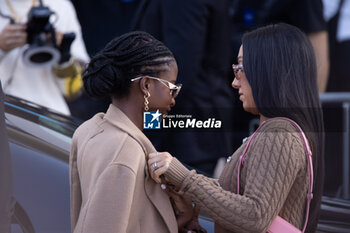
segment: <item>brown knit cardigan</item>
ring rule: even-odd
[[[215,220],[215,233],[230,232],[265,232],[277,215],[288,221],[300,229],[303,225],[308,181],[307,159],[305,152],[302,139],[296,129],[289,122],[282,120],[272,120],[263,126],[261,130],[253,140],[247,153],[247,157],[241,170],[240,185],[240,195],[236,194],[237,188],[237,170],[240,156],[246,146],[248,140],[232,155],[231,159],[226,165],[219,180],[210,178],[197,174],[194,170],[190,171],[174,158],[165,174],[170,181],[200,206],[203,211]]]

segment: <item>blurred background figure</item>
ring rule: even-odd
[[[94,55],[103,48],[104,48],[106,44],[114,38],[123,34],[124,33],[129,31],[131,22],[138,6],[139,0],[104,0],[96,1],[76,0],[72,0],[76,10],[79,21],[81,25],[83,37],[87,50],[90,56]]]
[[[232,91],[229,86],[233,76],[230,66],[231,54],[229,25],[228,4],[227,0],[169,0],[165,1],[159,0],[141,0],[133,25],[132,30],[144,30],[163,42],[173,52],[179,67],[178,81],[183,84],[181,93],[176,100],[176,105],[169,114],[190,114],[194,118],[204,120],[211,118],[222,121],[222,129],[218,132],[202,131],[194,129],[179,129],[169,132],[151,131],[147,134],[156,146],[157,150],[166,150],[170,152],[183,162],[207,174],[212,175],[218,157],[229,156],[233,150],[231,134],[232,108]]]
[[[55,110],[61,113],[69,115],[70,111],[66,101],[77,96],[82,88],[81,73],[81,64],[88,62],[89,58],[86,51],[84,43],[82,39],[80,26],[73,6],[69,0],[47,0],[43,2],[36,0],[0,0],[0,8],[1,12],[0,23],[0,66],[1,80],[3,84],[3,89],[5,93],[25,99]]]
[[[93,56],[100,50],[111,40],[129,31],[131,22],[138,6],[139,0],[102,0],[96,1],[76,0],[72,0],[76,10],[78,18],[80,22],[83,36],[89,56]],[[97,113],[106,111],[111,101],[108,97],[101,100],[94,100],[88,97],[84,91],[79,98],[69,103],[72,110],[72,114],[83,120],[89,119]]]
[[[344,91],[350,91],[350,80],[348,72],[347,72],[350,65],[350,20],[350,0],[323,0],[324,6],[324,16],[327,23],[329,35],[330,63],[329,81],[328,82],[327,91],[333,92]]]
[[[348,70],[350,66],[350,0],[323,0],[324,8],[324,16],[327,24],[329,35],[329,44],[330,66],[329,78],[327,88],[327,92],[350,92],[350,76]],[[332,103],[324,104],[324,118],[326,129],[325,157],[326,167],[325,190],[326,195],[339,197],[342,193],[342,185],[345,181],[342,180],[343,167],[338,165],[343,163],[342,159],[343,149],[343,138],[344,130],[342,129],[343,115],[343,106],[342,101],[338,103]],[[339,179],[334,179],[334,177],[339,177]],[[331,176],[326,174],[333,174]]]

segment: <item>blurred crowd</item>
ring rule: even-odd
[[[213,175],[218,159],[229,155],[238,148],[254,126],[254,116],[244,112],[237,92],[230,87],[234,76],[230,65],[237,62],[237,56],[243,33],[270,23],[285,22],[298,27],[307,34],[315,50],[318,68],[318,84],[319,92],[350,92],[350,79],[346,69],[350,64],[350,0],[165,0],[102,0],[98,1],[76,0],[0,0],[0,78],[4,92],[33,102],[61,113],[85,120],[102,111],[106,111],[110,103],[110,99],[92,100],[86,96],[81,80],[81,72],[90,59],[112,39],[126,32],[135,30],[146,31],[163,42],[173,53],[178,63],[178,82],[183,84],[181,93],[176,100],[176,105],[170,114],[189,114],[199,119],[215,118],[223,121],[223,129],[215,132],[178,130],[171,133],[153,130],[145,132],[159,151],[168,151],[187,164],[209,175]],[[41,17],[42,12],[46,13],[46,19]],[[44,43],[45,49],[39,50]]]

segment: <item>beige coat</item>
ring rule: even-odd
[[[76,131],[73,138],[70,160],[71,213],[72,232],[77,233],[92,233],[141,232],[145,233],[166,232],[178,232],[176,220],[170,201],[166,194],[161,190],[160,185],[155,183],[148,174],[146,159],[146,155],[156,150],[144,134],[137,128],[123,112],[111,104],[106,114],[100,113],[80,126]]]

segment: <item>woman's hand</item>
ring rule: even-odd
[[[174,187],[171,186],[173,185],[167,184],[165,189],[164,189],[167,194],[169,197],[173,207],[177,221],[179,230],[180,229],[186,229],[185,226],[190,223],[194,216],[195,212],[194,208],[193,208],[191,199],[187,198],[186,198],[175,191]]]
[[[198,217],[199,218],[200,209],[198,205],[194,206],[194,215],[190,222],[186,223],[188,224],[184,227],[186,233],[189,231],[194,232],[202,233],[206,233],[207,231],[200,225],[199,221]],[[188,230],[185,229],[190,229]]]
[[[192,201],[192,200],[178,193],[171,184],[167,184],[164,188],[170,199],[175,213],[178,225],[179,231],[180,233],[197,232],[206,233],[205,229],[200,226],[198,219],[200,210],[199,206],[195,205]]]
[[[151,176],[157,183],[162,183],[162,181],[160,177],[162,175],[167,171],[173,158],[168,152],[157,152],[155,153],[150,153],[148,159],[148,165]]]

